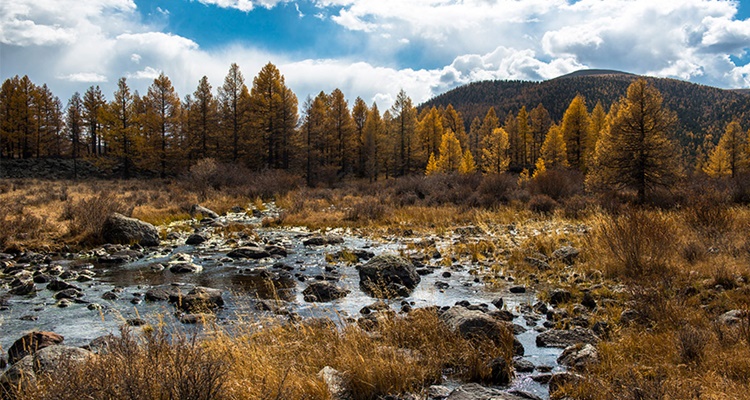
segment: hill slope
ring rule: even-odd
[[[503,120],[508,112],[516,113],[524,105],[529,111],[540,103],[547,107],[554,121],[560,121],[571,100],[578,94],[584,95],[589,112],[599,100],[607,111],[610,105],[624,95],[630,83],[639,76],[616,71],[603,70],[581,71],[543,82],[515,81],[487,81],[471,83],[440,95],[424,103],[419,107],[445,106],[451,104],[462,113],[467,129],[474,117],[483,118],[489,107],[494,106],[499,117]],[[745,129],[750,128],[750,96],[740,91],[727,90],[670,79],[645,77],[648,81],[661,91],[666,106],[677,113],[679,123],[675,132],[682,144],[700,144],[706,134],[713,134],[715,139],[733,118],[738,118]]]

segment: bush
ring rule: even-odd
[[[479,205],[486,207],[491,207],[506,203],[511,199],[512,193],[516,190],[517,186],[516,179],[508,174],[489,174],[484,176],[475,193],[476,201]]]
[[[542,195],[536,195],[531,198],[528,203],[529,210],[545,214],[549,214],[553,212],[558,205],[556,201],[550,197],[546,195],[540,194]]]
[[[368,196],[359,201],[346,211],[345,220],[352,221],[374,221],[383,217],[386,213],[387,208],[376,198]]]
[[[543,172],[534,177],[528,184],[529,191],[534,195],[546,195],[557,201],[579,194],[583,191],[583,175],[578,171],[563,169],[551,169]]]
[[[101,229],[106,218],[115,211],[127,216],[132,215],[134,205],[129,206],[115,196],[112,192],[107,191],[99,193],[97,197],[66,203],[61,219],[69,221],[68,230],[68,234],[72,237],[78,238],[81,243],[91,245],[95,245],[103,243],[101,236]]]

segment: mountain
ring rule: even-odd
[[[458,111],[462,113],[467,131],[474,117],[482,119],[490,107],[494,106],[497,114],[503,120],[508,112],[516,114],[523,105],[528,111],[542,103],[555,121],[560,121],[569,104],[577,94],[583,95],[590,112],[598,101],[608,110],[610,105],[626,94],[627,88],[631,82],[641,76],[613,70],[583,70],[543,82],[519,81],[485,81],[468,84],[439,95],[421,105],[420,109],[451,104]],[[738,119],[745,129],[750,128],[750,95],[747,91],[727,90],[666,78],[644,77],[662,93],[665,106],[676,112],[679,122],[674,133],[682,144],[695,146],[701,143],[706,134],[712,134],[715,142],[731,119]]]

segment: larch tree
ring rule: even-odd
[[[461,165],[463,154],[460,142],[453,131],[449,129],[447,129],[441,140],[440,153],[437,159],[437,165],[439,170],[446,173],[458,171],[460,165]]]
[[[43,151],[47,156],[62,156],[62,144],[64,141],[62,137],[63,120],[62,107],[61,101],[53,94],[45,83],[36,92],[36,99],[37,141],[36,147],[37,151],[37,157],[40,157]]]
[[[502,128],[496,128],[487,136],[484,139],[482,159],[482,167],[485,173],[490,173],[499,174],[507,171],[510,161],[508,152],[509,148],[509,134]]]
[[[591,151],[591,156],[593,156],[593,151],[595,151],[597,141],[601,135],[608,127],[607,113],[601,103],[602,102],[597,102],[591,113],[589,121],[589,131],[587,137],[587,141],[586,148]]]
[[[356,142],[357,153],[356,172],[357,176],[361,177],[365,177],[365,152],[364,148],[365,134],[365,130],[364,132],[368,111],[367,105],[361,97],[357,97],[352,108],[352,118],[354,126],[354,135]]]
[[[150,153],[155,156],[156,164],[161,177],[166,177],[168,162],[182,159],[176,155],[182,151],[179,140],[179,132],[180,100],[170,80],[165,74],[161,73],[153,82],[149,88],[145,100],[147,109],[145,126],[150,143]]]
[[[102,147],[101,133],[103,122],[103,115],[106,104],[106,100],[99,86],[92,86],[85,92],[83,97],[84,117],[88,133],[89,146],[88,147],[89,154],[96,156],[102,155],[103,150]]]
[[[675,147],[667,135],[669,130],[676,122],[675,114],[663,106],[661,93],[643,79],[638,79],[628,87],[627,97],[623,98],[610,130],[600,138],[596,151],[594,168],[587,177],[587,182],[591,185],[602,185],[616,189],[634,189],[637,194],[637,200],[641,203],[645,202],[650,192],[659,187],[666,187],[675,182],[679,174]]]
[[[330,94],[330,101],[329,120],[336,146],[334,158],[339,173],[346,175],[352,172],[356,154],[356,148],[355,127],[347,101],[342,91],[337,88]]]
[[[708,164],[705,168],[705,172],[712,176],[727,175],[734,178],[747,169],[748,165],[748,143],[746,135],[737,121],[733,121],[727,125],[724,133],[720,139],[718,144],[709,155]]]
[[[562,124],[562,133],[566,144],[568,163],[572,168],[585,172],[587,167],[587,156],[593,153],[593,149],[588,149],[589,117],[586,107],[584,97],[578,94],[571,102],[564,114]]]
[[[540,159],[543,160],[545,167],[550,169],[568,167],[566,144],[564,140],[560,126],[555,124],[551,126],[546,136],[542,146]]]
[[[461,143],[462,149],[467,148],[469,144],[468,136],[466,132],[463,119],[460,113],[450,104],[443,110],[442,121],[443,128],[452,130],[459,141]]]
[[[510,111],[506,116],[503,128],[507,135],[508,141],[508,155],[510,159],[510,164],[518,166],[520,165],[519,159],[520,157],[519,146],[518,127],[516,115]]]
[[[444,130],[442,121],[442,117],[438,109],[433,106],[431,109],[425,111],[424,114],[419,122],[419,136],[422,147],[425,154],[438,154],[440,144]]]
[[[457,171],[461,174],[472,174],[477,171],[477,167],[472,154],[470,150],[466,149],[463,154],[461,162]]]
[[[518,140],[518,155],[519,153],[518,163],[526,168],[532,161],[530,158],[531,154],[530,150],[533,142],[529,125],[529,120],[527,111],[524,105],[519,111],[517,118]]]
[[[477,154],[480,148],[482,132],[482,121],[477,115],[471,122],[469,131],[468,136],[469,139],[468,148],[473,154]]]
[[[220,146],[219,139],[217,134],[218,128],[218,104],[212,93],[212,88],[206,76],[202,76],[193,94],[193,103],[190,109],[189,120],[190,118],[192,128],[191,135],[195,138],[190,142],[194,143],[192,151],[193,155],[192,159],[208,158],[218,154]]]
[[[380,150],[383,146],[384,136],[385,135],[384,124],[376,103],[374,103],[367,112],[367,114],[363,130],[363,140],[362,147],[364,176],[368,178],[371,182],[378,179],[378,175],[381,167],[380,160]]]
[[[320,92],[314,99],[309,97],[305,102],[303,106],[303,123],[302,128],[305,153],[305,175],[308,187],[316,185],[320,177],[321,170],[324,165],[324,153],[326,138],[326,120],[328,112],[328,97],[324,92]]]
[[[440,172],[440,167],[438,166],[437,159],[434,153],[431,153],[429,157],[427,165],[425,171],[425,175],[429,176]]]
[[[416,136],[416,127],[417,123],[416,110],[411,100],[402,88],[397,96],[391,110],[393,129],[397,144],[396,163],[395,167],[398,174],[402,176],[410,172],[416,167],[415,159],[418,155],[418,142]]]
[[[531,154],[531,160],[537,160],[541,155],[541,149],[547,133],[552,125],[552,119],[547,109],[540,103],[529,113],[529,120],[530,135],[532,139],[532,143],[530,152]]]
[[[245,110],[249,96],[249,92],[247,87],[244,82],[244,77],[236,63],[232,63],[223,84],[218,90],[218,96],[221,107],[221,123],[225,132],[230,139],[231,160],[235,161],[240,157],[241,135],[244,129],[245,119]]]
[[[499,127],[500,121],[495,111],[495,107],[490,107],[483,119],[482,122],[478,137],[474,139],[477,140],[476,148],[474,154],[479,169],[482,170],[483,156],[485,138],[489,137],[495,129]]]
[[[135,133],[134,120],[134,97],[130,90],[125,77],[121,77],[118,82],[118,87],[114,94],[113,99],[109,104],[105,113],[107,146],[109,150],[109,154],[119,159],[121,172],[124,179],[129,179],[131,176],[131,171],[134,166],[134,159],[136,155],[138,138]]]
[[[65,119],[67,131],[71,142],[71,157],[73,160],[74,169],[73,170],[73,178],[77,180],[77,161],[80,156],[80,152],[83,145],[81,140],[84,126],[84,109],[83,102],[79,93],[75,92],[69,101],[66,110],[66,117]]]

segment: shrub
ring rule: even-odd
[[[61,219],[69,221],[68,234],[72,237],[78,238],[81,243],[91,245],[102,244],[102,239],[100,236],[102,226],[106,218],[113,212],[117,212],[127,216],[132,215],[133,207],[126,204],[115,196],[115,194],[109,191],[104,191],[93,197],[73,202],[66,203]]]
[[[386,214],[387,208],[376,198],[368,196],[353,204],[346,212],[344,219],[350,221],[374,221],[380,219]]]
[[[484,176],[477,188],[475,195],[478,204],[485,207],[491,207],[506,203],[510,200],[513,193],[517,186],[515,178],[508,174],[489,174]]]
[[[529,191],[534,195],[546,195],[557,201],[573,196],[582,192],[583,188],[583,175],[578,171],[563,169],[551,169],[538,174],[529,182],[528,187]]]
[[[558,205],[556,201],[550,197],[546,195],[540,194],[542,195],[536,195],[531,198],[528,203],[529,210],[545,214],[550,214],[555,210]]]

